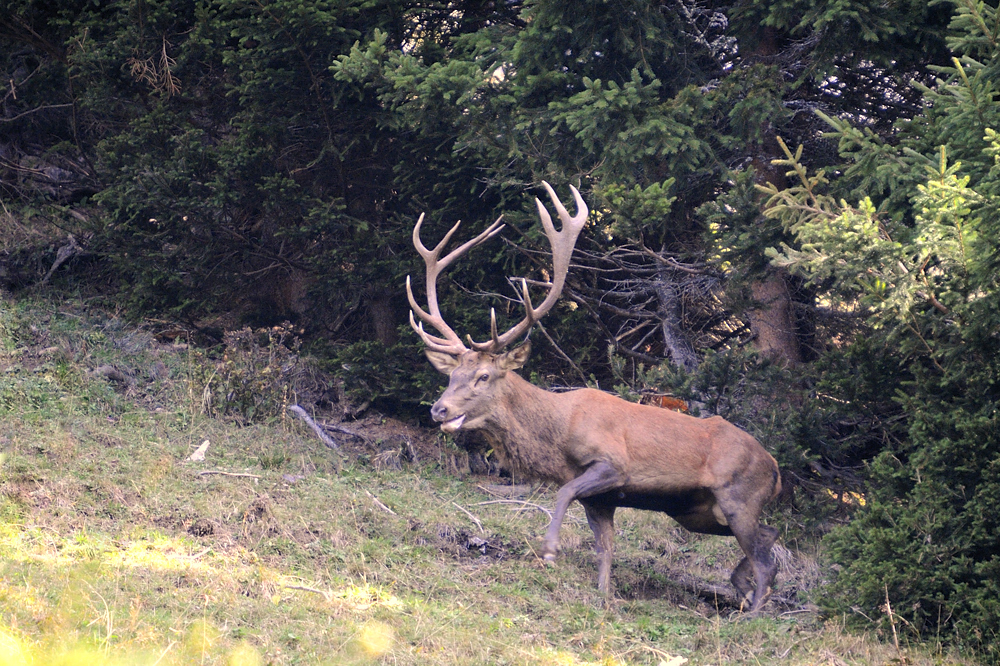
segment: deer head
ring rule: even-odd
[[[420,230],[424,217],[420,216],[413,230],[413,244],[426,264],[426,287],[428,310],[421,308],[414,298],[409,276],[406,283],[407,296],[411,307],[410,324],[428,347],[426,354],[436,369],[450,377],[449,387],[432,409],[432,414],[446,432],[476,427],[478,420],[486,416],[508,371],[521,367],[525,363],[530,352],[530,344],[526,343],[506,353],[500,353],[510,343],[526,335],[532,326],[554,306],[564,286],[574,246],[590,212],[577,189],[570,185],[578,212],[571,217],[548,182],[542,181],[561,222],[561,230],[556,231],[549,213],[540,200],[536,199],[539,216],[552,250],[553,272],[546,296],[537,308],[533,306],[526,281],[521,281],[521,298],[526,314],[520,322],[502,334],[498,334],[495,310],[491,309],[491,340],[478,343],[468,336],[469,347],[463,343],[460,336],[447,324],[441,314],[436,292],[438,278],[444,269],[471,249],[496,235],[503,227],[500,217],[478,236],[458,247],[441,259],[441,253],[461,223],[455,224],[433,250],[428,250],[420,240]],[[425,323],[435,329],[439,335],[428,333],[424,328]]]

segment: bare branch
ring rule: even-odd
[[[339,451],[339,447],[335,441],[327,435],[324,431],[308,414],[303,408],[298,405],[293,405],[288,407],[288,411],[305,421],[309,426],[326,446],[336,451]]]

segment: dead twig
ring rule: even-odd
[[[513,499],[499,499],[495,500],[485,501],[476,503],[477,506],[481,505],[502,504],[516,504],[525,506],[536,509],[544,513],[551,521],[552,515],[550,511],[544,507],[538,504],[526,501]]]
[[[480,521],[474,515],[464,508],[455,502],[451,502],[453,505],[469,517],[476,525],[479,529],[481,533],[486,533]]]
[[[689,660],[679,656],[675,656],[651,646],[646,645],[639,642],[635,642],[635,647],[626,650],[621,656],[623,657],[636,652],[649,652],[660,659],[659,664],[669,666],[680,666]]]
[[[811,606],[785,611],[779,614],[779,617],[791,616],[792,615],[806,613],[818,613],[819,611],[818,607],[812,606]]]
[[[496,497],[501,497],[512,498],[518,496],[525,496],[530,494],[532,489],[531,485],[504,485],[488,484],[486,485],[478,484],[477,487],[487,493]]]
[[[203,470],[198,473],[199,476],[210,475],[218,475],[234,477],[244,477],[258,479],[263,478],[260,476],[247,473],[236,473],[217,470]]]
[[[369,491],[365,489],[365,492],[373,501],[379,508],[383,510],[392,515],[398,515],[392,509],[383,503]]]
[[[364,435],[358,432],[343,426],[328,424],[324,424],[322,427],[329,430],[349,435],[359,439],[367,443],[371,440]]]
[[[536,322],[536,324],[545,337],[556,351],[558,355],[564,359],[580,377],[585,385],[587,381],[587,377],[579,366],[564,352],[550,335],[545,328],[540,322]]]
[[[154,662],[153,662],[152,666],[157,666],[163,660],[166,655],[177,643],[177,641],[171,641],[165,649],[161,653],[158,659]]]
[[[333,593],[302,585],[288,585],[286,584],[281,587],[290,590],[297,590],[309,592],[321,595],[328,602],[332,600],[332,594]]]
[[[900,651],[898,636],[892,609],[888,594],[887,583],[884,587],[885,591],[885,601],[886,599],[885,610],[888,615],[893,636],[893,642],[898,653]]]
[[[41,284],[46,284],[49,280],[54,272],[66,261],[76,255],[84,252],[72,234],[68,235],[67,243],[58,249],[56,259],[46,274],[41,280]]]
[[[293,405],[288,407],[288,411],[304,420],[326,446],[334,450],[339,452],[339,447],[335,441],[331,438],[326,433],[308,414],[303,408],[298,405]]]

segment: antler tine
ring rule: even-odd
[[[552,250],[553,262],[553,277],[550,289],[546,297],[536,310],[531,303],[526,281],[522,280],[522,298],[526,313],[525,318],[502,335],[497,337],[494,320],[491,341],[483,343],[476,343],[470,337],[469,341],[473,349],[495,353],[526,333],[532,325],[548,312],[558,299],[563,289],[573,250],[578,237],[586,223],[589,211],[578,190],[570,184],[577,210],[577,214],[571,217],[548,182],[542,181],[556,210],[562,226],[561,231],[556,231],[547,210],[540,200],[536,198],[536,203],[541,221]]]
[[[426,293],[429,312],[422,309],[413,296],[409,275],[406,281],[407,298],[411,307],[410,319],[411,327],[432,350],[457,355],[469,350],[458,335],[445,321],[441,315],[436,292],[437,281],[442,270],[471,249],[492,237],[502,230],[502,216],[479,235],[458,247],[441,259],[440,254],[462,222],[458,221],[432,250],[428,250],[423,244],[420,238],[420,229],[425,216],[421,213],[414,228],[412,237],[414,246],[424,260],[426,268]],[[435,328],[443,337],[434,336],[424,331],[423,322]],[[422,321],[418,324],[415,319],[414,314]]]
[[[423,327],[423,322],[416,322],[412,310],[410,316],[410,323],[412,328],[431,350],[456,355],[466,351],[460,340],[452,341],[432,335],[426,332]]]
[[[450,265],[455,260],[462,256],[472,248],[482,243],[496,235],[503,229],[505,225],[501,223],[503,216],[501,215],[490,226],[477,236],[456,248],[443,259],[439,261],[439,271]],[[457,223],[442,242],[443,245],[450,237],[451,233],[458,227]]]
[[[470,345],[471,346],[478,351],[482,351],[497,348],[497,349],[501,348],[498,333],[495,308],[491,308],[490,314],[491,318],[491,341],[488,343],[477,343],[472,339],[471,335],[467,335],[467,339]]]
[[[411,307],[410,322],[412,328],[431,350],[454,354],[459,354],[467,350],[456,333],[444,323],[440,316],[435,316],[424,311],[416,302],[413,296],[409,275],[406,279],[407,296]],[[446,336],[444,337],[435,336],[426,332],[422,326],[425,321]],[[414,317],[414,312],[422,320],[418,323]]]

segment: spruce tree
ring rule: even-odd
[[[868,334],[901,360],[895,399],[906,424],[905,437],[891,442],[870,461],[867,499],[850,524],[833,531],[826,544],[837,575],[824,600],[828,608],[854,620],[873,618],[885,629],[941,638],[981,651],[990,661],[998,661],[1000,553],[1000,413],[1000,288],[998,271],[1000,147],[994,69],[998,54],[987,26],[996,25],[996,11],[983,4],[958,3],[950,43],[957,53],[952,66],[939,68],[936,84],[922,87],[926,111],[900,125],[897,146],[839,120],[828,119],[846,156],[853,158],[831,184],[824,173],[809,173],[800,161],[801,153],[788,152],[782,166],[794,174],[794,184],[787,189],[770,188],[769,214],[794,235],[794,242],[771,251],[772,262],[790,269],[836,302],[862,308],[869,320]],[[871,192],[850,204],[829,194],[835,191],[859,193]]]

